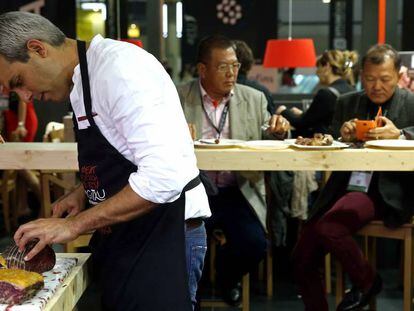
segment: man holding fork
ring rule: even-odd
[[[337,309],[342,311],[361,310],[382,290],[382,281],[380,276],[367,262],[352,235],[373,219],[382,219],[387,227],[396,227],[406,222],[410,222],[413,214],[412,205],[414,198],[412,187],[414,176],[412,172],[333,172],[330,178],[310,211],[309,220],[304,226],[294,252],[295,277],[305,306],[306,311],[329,311],[320,271],[326,253],[332,253],[348,274],[353,285],[352,289],[347,293]],[[350,93],[339,98],[333,121],[333,137],[341,137],[343,141],[352,142],[356,141],[356,120],[375,120],[383,125],[367,131],[363,140],[392,139],[413,139],[414,131],[414,94],[397,87],[401,62],[398,52],[387,44],[372,46],[363,58],[361,66],[362,70],[361,74],[364,91]]]

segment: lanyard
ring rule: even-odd
[[[210,124],[216,131],[218,135],[218,138],[220,138],[222,130],[223,130],[227,115],[229,108],[229,102],[226,103],[220,118],[219,125],[217,128],[210,118],[208,114],[204,105],[203,101],[201,101],[201,103],[202,107],[207,119]]]

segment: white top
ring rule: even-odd
[[[129,184],[138,195],[151,202],[160,203],[172,202],[178,198],[185,185],[199,174],[192,141],[175,86],[163,67],[151,54],[132,44],[103,38],[98,34],[93,39],[87,51],[87,57],[93,113],[97,114],[94,119],[103,136],[127,159],[137,165],[138,170],[130,175]],[[211,215],[204,186],[201,184],[186,193],[185,218],[207,217]],[[89,122],[85,117],[85,111],[80,69],[79,65],[75,67],[72,79],[74,85],[70,95],[73,110],[78,121],[79,130],[89,127]]]
[[[225,106],[230,100],[234,93],[233,89],[232,91],[218,103],[217,107],[214,107],[213,99],[209,96],[205,90],[200,82],[199,82],[204,108],[208,115],[211,122],[218,128]],[[237,182],[235,174],[231,171],[207,171],[207,174],[212,182],[213,182],[219,187],[226,187],[237,186]],[[213,127],[209,121],[205,113],[203,113],[202,130],[202,138],[217,138],[217,131]],[[227,115],[220,137],[228,139],[230,138],[230,131],[229,112]]]

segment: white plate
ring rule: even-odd
[[[241,147],[245,141],[244,140],[230,139],[220,139],[219,145],[215,143],[215,139],[201,139],[194,142],[194,146],[197,148],[220,148],[218,149],[225,148],[232,148]]]
[[[298,149],[315,150],[327,150],[340,149],[347,148],[350,146],[346,144],[341,142],[335,141],[333,141],[332,145],[324,146],[312,146],[295,144],[295,143],[290,144],[290,146],[291,146]]]
[[[289,147],[289,146],[290,145],[283,141],[271,140],[257,140],[253,141],[248,141],[243,144],[243,148],[254,149],[271,149],[275,150],[280,149],[285,149]]]
[[[366,147],[372,147],[388,149],[414,149],[414,142],[413,140],[395,139],[389,139],[387,140],[376,140],[366,141],[365,144]]]

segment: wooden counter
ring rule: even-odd
[[[50,301],[46,304],[45,311],[72,311],[88,285],[89,281],[86,264],[90,256],[90,253],[60,253],[56,255],[59,257],[64,257],[77,258],[78,260],[77,265],[72,269],[70,273],[66,278]]]
[[[355,170],[414,171],[414,150],[391,150],[366,148],[364,149],[320,150],[295,150],[291,149],[277,150],[218,149],[195,149],[199,168],[206,170],[313,170],[333,171],[338,170],[348,171]],[[78,170],[76,143],[7,143],[0,146],[0,169],[28,169],[51,170]]]

